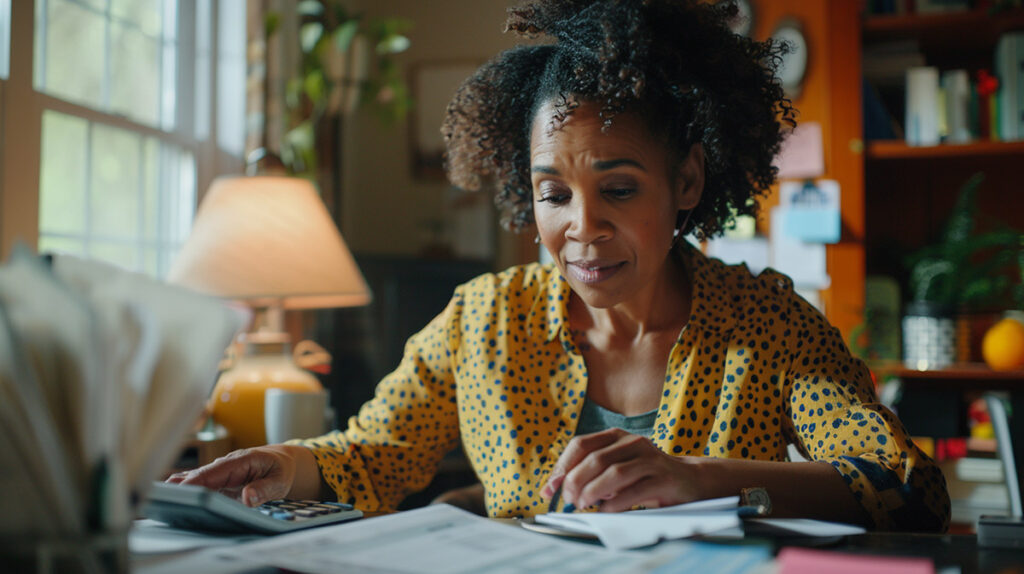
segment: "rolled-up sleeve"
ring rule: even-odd
[[[356,416],[349,419],[347,428],[315,438],[294,442],[312,449],[325,482],[335,491],[339,501],[348,502],[365,511],[392,511],[409,494],[425,487],[434,475],[443,456],[458,445],[459,430],[454,377],[452,367],[454,325],[461,308],[461,296],[457,293],[445,310],[406,343],[403,359],[397,369],[385,377],[377,386],[374,398],[364,405]]]
[[[889,409],[879,403],[869,371],[863,362],[850,354],[838,331],[804,300],[794,297],[794,315],[807,318],[791,341],[795,347],[788,373],[783,383],[789,426],[785,429],[791,441],[811,460],[828,462],[841,474],[854,495],[874,521],[875,528],[883,530],[943,531],[949,527],[950,503],[944,477],[937,465],[914,444],[901,422]]]

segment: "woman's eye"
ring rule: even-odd
[[[607,189],[603,192],[607,195],[612,197],[616,199],[625,199],[633,196],[636,192],[636,188],[622,187],[614,187],[616,188]]]
[[[546,202],[555,205],[559,205],[567,202],[570,198],[570,194],[559,191],[545,191],[538,200],[538,202]]]

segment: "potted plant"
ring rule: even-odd
[[[1024,261],[1024,235],[999,221],[988,224],[989,231],[979,231],[977,196],[985,175],[977,173],[964,184],[939,242],[921,249],[908,257],[910,300],[903,317],[904,361],[911,368],[926,369],[943,368],[958,360],[971,360],[974,334],[984,332],[984,326],[979,329],[972,326],[967,318],[980,310],[1005,309],[1016,298],[1024,298],[1024,292],[1016,281],[1023,271],[1019,268]]]
[[[296,75],[287,81],[284,94],[285,130],[276,153],[288,174],[316,180],[324,151],[333,151],[332,163],[340,154],[340,120],[361,105],[367,105],[385,122],[403,119],[410,108],[412,100],[402,74],[392,57],[408,49],[410,42],[405,33],[413,26],[410,21],[399,18],[369,19],[362,14],[349,12],[340,0],[302,0],[294,6],[298,19],[298,37],[301,59]],[[283,14],[270,11],[264,19],[265,35],[269,40],[279,32]],[[267,141],[256,155],[269,154]],[[327,166],[337,181],[337,166]]]

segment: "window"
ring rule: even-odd
[[[11,11],[10,0],[0,0],[0,80],[7,80],[9,73],[10,37],[10,15]]]
[[[12,74],[0,93],[6,98],[2,128],[7,141],[24,141],[26,150],[4,149],[0,158],[4,167],[3,188],[28,189],[33,197],[16,201],[6,192],[0,208],[0,228],[5,252],[16,238],[34,237],[39,251],[61,251],[99,259],[161,278],[189,232],[199,192],[221,171],[242,171],[241,151],[216,142],[242,141],[244,125],[222,119],[220,113],[244,114],[244,97],[227,90],[212,102],[210,86],[220,85],[220,74],[245,69],[245,1],[171,0],[31,0],[15,3],[14,27],[34,16],[30,60],[12,62]],[[35,226],[16,219],[32,212]],[[27,118],[14,118],[14,108],[27,112]],[[25,46],[13,45],[12,54],[21,54]],[[30,161],[16,161],[19,154]]]

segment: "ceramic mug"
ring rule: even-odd
[[[274,444],[293,439],[308,438],[322,435],[326,430],[326,415],[328,404],[328,395],[327,391],[305,392],[274,388],[265,391],[264,410],[267,444]]]

